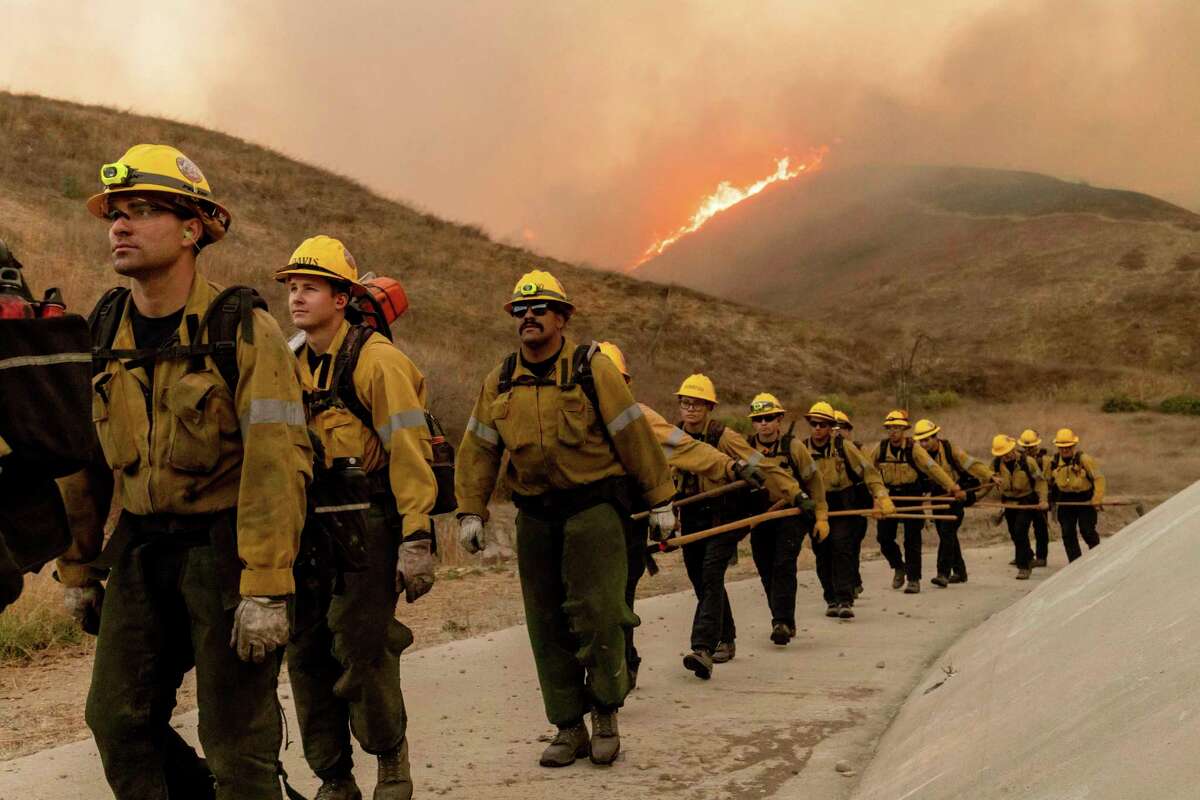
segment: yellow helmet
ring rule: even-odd
[[[1018,441],[1019,445],[1024,448],[1036,447],[1040,445],[1042,441],[1040,437],[1036,431],[1032,429],[1026,429],[1021,434]]]
[[[907,412],[903,410],[897,409],[888,413],[883,424],[884,427],[909,428],[910,424]]]
[[[834,419],[839,428],[847,430],[853,430],[853,426],[849,417],[844,411],[834,409]]]
[[[913,440],[920,441],[935,436],[941,432],[940,426],[928,419],[921,419],[915,424],[913,435]]]
[[[1016,446],[1016,440],[1005,434],[998,434],[993,438],[991,451],[993,456],[1000,457],[1010,453]]]
[[[782,414],[787,411],[773,394],[764,392],[758,394],[752,399],[748,416],[751,419],[778,414]]]
[[[1069,447],[1077,445],[1081,439],[1069,428],[1062,428],[1055,434],[1054,445],[1057,447]]]
[[[510,312],[514,303],[526,301],[543,300],[556,302],[570,309],[575,308],[569,300],[562,285],[551,273],[540,270],[534,270],[525,274],[518,280],[513,289],[511,299],[504,306],[505,311]]]
[[[830,404],[825,401],[818,401],[811,406],[805,416],[809,420],[819,420],[831,422],[836,422],[836,413]]]
[[[357,265],[354,258],[340,240],[324,235],[318,235],[307,239],[298,246],[292,254],[287,265],[275,272],[275,280],[282,282],[292,275],[310,275],[351,284],[355,293],[366,291],[358,279]]]
[[[718,402],[713,382],[706,375],[697,373],[689,376],[684,380],[676,393],[678,397],[688,397],[706,401],[715,405]]]
[[[201,239],[200,245],[223,238],[231,224],[231,215],[225,207],[213,199],[211,186],[199,168],[182,151],[167,145],[139,144],[130,148],[118,161],[103,165],[99,172],[104,191],[89,198],[87,208],[95,217],[106,218],[110,197],[123,193],[150,193],[170,195],[180,204],[194,211],[204,226],[206,233]]]
[[[627,380],[631,379],[631,375],[628,369],[626,361],[623,353],[618,346],[611,342],[600,342],[598,346],[599,352],[608,357],[617,367],[621,373]]]

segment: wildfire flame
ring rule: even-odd
[[[789,156],[777,159],[775,172],[747,186],[734,188],[728,181],[722,181],[713,192],[702,200],[699,206],[687,223],[677,229],[674,233],[655,242],[647,248],[639,259],[629,269],[634,269],[662,253],[683,237],[697,230],[718,214],[758,194],[772,184],[790,180],[802,174],[819,169],[828,150],[826,145],[813,151],[805,161],[793,167]]]

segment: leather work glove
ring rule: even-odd
[[[792,501],[794,507],[800,509],[804,512],[801,516],[806,517],[812,517],[815,511],[815,502],[803,493],[797,493]]]
[[[262,663],[269,653],[286,645],[289,638],[289,628],[286,602],[282,599],[250,596],[242,598],[235,611],[230,643],[241,660]]]
[[[828,536],[830,532],[830,527],[828,519],[818,519],[815,524],[814,529],[814,536],[818,542],[823,542]]]
[[[435,579],[434,562],[431,540],[426,538],[405,540],[400,544],[396,583],[397,592],[404,592],[407,603],[412,603],[432,589]]]
[[[665,541],[677,527],[677,523],[672,502],[650,510],[650,526],[649,537],[655,541]]]
[[[877,516],[886,516],[896,514],[896,508],[894,503],[889,496],[886,495],[876,498],[876,505],[878,512]]]
[[[967,499],[967,493],[956,484],[952,487],[951,493],[957,501],[962,502]]]
[[[68,587],[64,588],[63,603],[68,613],[80,626],[85,632],[94,635],[98,634],[100,617],[104,596],[104,590],[102,584],[94,583],[81,587]]]
[[[483,550],[485,546],[484,525],[481,517],[471,514],[466,514],[459,519],[459,534],[458,538],[460,546],[469,553],[477,553]]]
[[[755,489],[762,489],[765,485],[765,478],[760,469],[755,465],[751,465],[746,460],[738,459],[731,466],[732,475],[735,479],[744,481],[751,487]]]

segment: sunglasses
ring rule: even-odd
[[[541,303],[529,304],[525,303],[512,305],[510,314],[515,318],[521,318],[525,316],[528,311],[531,311],[535,317],[543,317],[550,309],[549,303]]]
[[[831,429],[835,427],[835,424],[827,421],[810,421],[809,423],[810,427],[815,428],[820,428]]]
[[[751,422],[758,423],[768,423],[777,421],[783,418],[783,414],[774,414],[772,415],[766,415],[755,417]]]

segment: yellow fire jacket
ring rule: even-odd
[[[950,450],[960,470],[964,471],[977,478],[986,485],[992,479],[993,471],[985,462],[973,457],[964,450],[950,442]],[[950,462],[945,440],[939,442],[937,451],[931,454],[936,462],[948,476],[954,477],[959,473]],[[921,445],[914,445],[915,448]]]
[[[1002,498],[1007,499],[1023,498],[1036,493],[1040,504],[1048,501],[1048,485],[1045,476],[1034,458],[1021,454],[1016,461],[1010,462],[999,459],[995,462],[995,473],[1000,479],[999,485]],[[1024,464],[1024,469],[1017,464]]]
[[[828,520],[828,506],[824,479],[807,448],[798,437],[790,437],[787,453],[782,449],[785,437],[781,435],[772,443],[761,443],[755,435],[750,438],[749,443],[764,459],[759,465],[761,470],[767,465],[776,466],[790,475],[803,486],[806,493],[813,502],[815,507],[814,515],[817,520]]]
[[[403,536],[419,531],[431,531],[430,514],[437,498],[437,486],[430,463],[432,459],[431,436],[426,419],[427,395],[424,377],[412,361],[380,333],[372,333],[362,346],[352,378],[356,396],[371,414],[372,428],[368,429],[354,413],[341,406],[326,409],[308,422],[323,445],[328,467],[334,458],[361,457],[364,470],[370,474],[386,467],[397,509],[403,518]],[[325,355],[320,357],[315,376],[310,364],[309,347],[305,345],[299,356],[302,385],[306,392],[330,389],[334,361],[350,329],[349,322],[343,322]]]
[[[674,492],[664,454],[641,408],[635,401],[622,375],[608,357],[596,351],[590,361],[599,406],[597,410],[579,385],[570,383],[575,343],[566,339],[553,368],[544,380],[537,379],[518,358],[510,391],[499,393],[500,365],[491,371],[484,381],[463,436],[457,464],[455,484],[459,516],[474,514],[487,519],[487,503],[498,479],[503,452],[510,454],[505,477],[514,493],[529,496],[582,486],[610,477],[631,476],[642,491],[645,502],[653,508],[669,501]]]
[[[736,460],[719,450],[690,436],[679,427],[672,424],[646,404],[639,404],[657,439],[671,468],[695,474],[715,483],[731,482],[734,478],[732,470]]]
[[[885,497],[888,493],[879,471],[850,439],[841,439],[845,460],[839,454],[832,435],[822,446],[814,445],[810,437],[803,443],[815,461],[825,483],[826,491],[842,491],[853,486],[856,482],[850,471],[851,470],[866,484],[871,495],[876,498]]]
[[[905,486],[918,482],[922,473],[949,492],[956,483],[942,467],[938,465],[924,449],[910,439],[905,439],[903,448],[894,448],[887,439],[872,447],[867,457],[878,467],[884,483],[887,487]],[[911,453],[911,463],[905,452],[906,447]]]
[[[1096,460],[1086,453],[1077,453],[1074,458],[1064,461],[1056,456],[1050,457],[1051,474],[1050,479],[1055,489],[1061,493],[1084,493],[1092,490],[1092,500],[1098,504],[1105,498],[1106,482],[1098,467]],[[1057,458],[1057,466],[1054,465]]]
[[[106,508],[112,495],[123,510],[135,514],[206,514],[237,507],[238,554],[243,563],[239,589],[244,596],[284,595],[294,592],[292,567],[305,514],[305,488],[311,477],[311,448],[306,431],[297,364],[275,320],[263,310],[253,311],[253,343],[245,341],[239,330],[237,344],[238,384],[232,397],[211,356],[203,356],[203,369],[191,370],[191,359],[162,360],[155,364],[152,382],[143,367],[130,368],[114,358],[93,381],[93,417],[105,459],[113,474],[114,487],[99,487],[94,503]],[[85,579],[88,570],[79,567],[99,554],[104,533],[99,527],[78,534],[76,546],[58,566],[64,581]],[[181,345],[190,344],[187,318],[201,317],[221,288],[195,275],[178,333]],[[127,307],[114,340],[114,348],[129,349],[135,345]]]
[[[765,481],[765,488],[773,503],[784,502],[790,504],[800,489],[799,483],[786,468],[768,460],[739,433],[731,428],[725,427],[714,448],[734,460],[743,460],[761,470]],[[677,492],[682,496],[701,493],[717,488],[732,480],[731,475],[716,479],[700,473],[694,482],[687,479],[688,470],[677,468],[672,470],[672,476]],[[709,432],[713,421],[709,419],[700,433],[692,436],[707,445]]]

